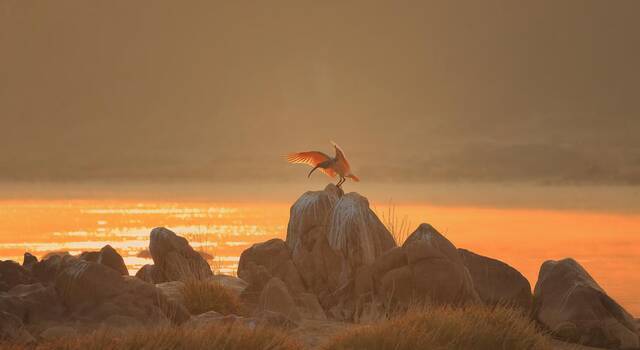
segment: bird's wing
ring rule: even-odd
[[[342,150],[335,142],[331,141],[332,145],[334,146],[336,155],[335,157],[337,162],[341,162],[344,166],[346,171],[348,172],[350,170],[350,166]]]
[[[315,151],[311,151],[307,152],[302,152],[289,154],[287,157],[287,161],[291,163],[302,164],[306,164],[310,166],[314,167],[325,161],[329,160],[330,158],[329,156],[321,152]]]

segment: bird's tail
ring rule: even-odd
[[[361,181],[360,180],[359,177],[355,176],[357,175],[349,174],[351,175],[347,175],[347,177],[352,179],[357,182]]]

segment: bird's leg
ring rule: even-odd
[[[339,182],[338,181],[337,186],[339,189],[344,182],[345,180],[345,178],[341,176]]]

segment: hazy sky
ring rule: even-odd
[[[329,139],[338,142],[345,150],[360,177],[368,181],[432,182],[437,181],[640,183],[640,1],[511,1],[160,1],[52,1],[0,0],[0,178],[11,180],[94,180],[98,179],[203,180],[289,179],[306,175],[302,169],[288,166],[281,156],[288,152],[314,149],[330,151]]]

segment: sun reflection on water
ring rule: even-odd
[[[145,203],[121,201],[56,200],[26,201],[0,201],[0,259],[11,259],[21,262],[23,252],[28,251],[40,258],[50,252],[67,251],[73,254],[99,249],[108,243],[119,251],[132,275],[144,265],[152,262],[147,251],[150,231],[155,227],[164,226],[187,238],[193,247],[211,257],[210,264],[218,273],[235,274],[241,252],[253,244],[273,238],[285,238],[289,212],[289,203],[222,203],[188,202]],[[635,315],[640,315],[640,246],[640,215],[591,212],[432,206],[425,204],[405,204],[396,206],[396,211],[407,218],[412,224],[411,230],[421,222],[430,222],[456,245],[504,261],[517,268],[534,286],[540,265],[544,260],[575,257],[612,296]],[[379,213],[386,210],[385,205],[377,208]]]

